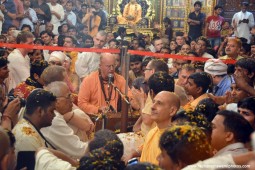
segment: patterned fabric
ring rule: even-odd
[[[23,94],[23,98],[26,99],[33,90],[37,88],[42,88],[42,86],[41,85],[30,78],[29,78],[24,82],[20,83],[14,90],[14,94],[17,95],[19,93]]]
[[[17,123],[12,131],[16,139],[15,148],[16,153],[18,153],[20,151],[35,151],[39,148],[42,147],[46,147],[45,142],[37,131],[33,126],[33,125],[28,122],[27,120],[23,119]]]

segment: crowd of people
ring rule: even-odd
[[[230,22],[224,19],[220,14],[224,9],[217,4],[211,17],[201,12],[202,4],[199,0],[194,3],[194,11],[189,14],[187,20],[189,27],[188,33],[174,32],[171,21],[168,17],[163,18],[164,28],[155,27],[152,34],[141,34],[135,24],[142,18],[140,1],[132,0],[125,5],[123,15],[118,17],[120,24],[127,24],[135,32],[127,36],[126,27],[119,27],[117,32],[106,32],[108,14],[104,9],[104,2],[100,0],[89,1],[77,0],[47,0],[1,0],[0,11],[1,43],[46,46],[43,50],[23,48],[0,47],[0,111],[1,115],[0,132],[0,169],[55,169],[67,170],[140,169],[191,170],[229,168],[255,169],[255,158],[251,144],[255,123],[255,91],[254,87],[255,69],[255,30],[253,14],[248,11],[249,4],[245,1],[241,5],[241,11],[235,14]],[[120,114],[122,102],[128,102],[132,111],[139,112],[139,117],[130,132],[117,134],[109,130],[100,130],[95,132],[94,118],[100,119],[102,113]],[[130,55],[128,78],[127,81],[121,74],[121,58],[119,53],[79,52],[74,47],[97,49],[118,49],[123,46],[136,51],[149,51],[153,53],[176,54],[185,58],[158,58],[151,56]],[[51,50],[55,46],[74,48],[73,51],[61,51]],[[194,60],[197,58],[205,58],[205,62]]]

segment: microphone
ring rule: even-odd
[[[114,75],[112,74],[108,74],[108,88],[114,81]]]

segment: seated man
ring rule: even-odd
[[[82,24],[87,25],[89,28],[89,32],[88,34],[92,37],[93,37],[98,33],[101,20],[101,17],[96,14],[96,10],[94,6],[91,6],[89,12],[84,16],[82,20]]]
[[[204,58],[214,58],[211,54],[207,53],[207,48],[209,48],[211,46],[209,40],[206,40],[208,39],[202,36],[198,38],[196,42],[197,44],[195,47],[195,52],[200,56]]]
[[[231,91],[228,91],[224,97],[225,97],[225,103],[222,105],[218,107],[222,110],[229,110],[237,112],[238,111],[237,104],[240,101],[250,96],[247,92],[239,88],[237,84],[234,81],[231,85]]]
[[[92,115],[96,115],[100,112],[103,112],[109,109],[113,112],[121,111],[120,110],[119,100],[122,98],[121,97],[116,90],[108,81],[108,77],[111,73],[114,79],[112,83],[123,93],[125,92],[125,86],[126,82],[123,77],[115,73],[115,56],[108,53],[103,53],[100,59],[99,70],[92,73],[84,79],[81,85],[80,90],[78,96],[78,106],[85,112]],[[129,91],[128,96],[132,106],[133,105],[132,100],[131,92]]]
[[[207,159],[211,157],[211,151],[209,142],[205,133],[199,128],[195,126],[187,125],[174,125],[164,132],[160,138],[159,146],[161,150],[161,154],[157,158],[159,162],[159,166],[163,169],[181,169],[188,165],[195,163],[198,161]]]
[[[176,78],[176,85],[178,85],[184,88],[184,87],[188,82],[188,78],[191,74],[195,72],[195,69],[193,65],[191,64],[186,64],[184,65],[183,65],[179,71],[178,78],[177,80]]]
[[[190,109],[193,111],[201,100],[207,98],[208,98],[207,93],[206,93],[208,90],[212,85],[212,83],[211,78],[209,74],[204,72],[199,72],[201,73],[194,73],[190,75],[188,79],[188,83],[185,86],[185,90],[187,94],[192,96],[194,100],[186,104],[183,108],[186,111]]]
[[[250,84],[253,84],[255,77],[255,60],[252,58],[243,58],[239,60],[235,63],[235,69],[234,78],[236,83],[239,88],[243,90],[252,95],[255,95],[255,91],[253,85]]]
[[[132,92],[133,96],[138,102],[140,106],[141,115],[137,122],[136,121],[136,126],[134,126],[134,130],[135,132],[140,130],[140,127],[143,132],[145,136],[146,135],[153,125],[153,121],[147,121],[147,118],[150,117],[151,113],[152,99],[149,92],[148,95],[147,93],[148,97],[146,97],[145,91],[140,91],[139,87],[138,89],[132,88]],[[156,72],[163,71],[161,72],[166,72],[168,75],[168,67],[166,63],[162,60],[154,59],[150,61],[149,62],[143,70],[144,70],[144,79],[142,85],[145,87],[142,89],[147,89],[148,83],[149,78]]]
[[[161,134],[171,125],[171,120],[172,118],[176,113],[179,109],[180,105],[180,100],[178,96],[171,92],[163,91],[159,93],[158,93],[153,100],[153,104],[151,108],[151,119],[157,123],[156,127],[150,130],[146,137],[145,142],[140,148],[129,155],[126,159],[134,157],[138,157],[141,156],[140,161],[143,162],[149,162],[158,165],[158,160],[156,159],[156,155],[159,155],[161,151],[158,145]]]
[[[165,72],[159,71],[151,75],[147,83],[148,83],[149,89],[149,94],[151,102],[147,103],[146,107],[148,108],[152,106],[152,100],[159,92],[164,91],[174,92],[175,88],[174,84],[174,80],[172,76]],[[146,136],[149,131],[153,128],[154,128],[156,124],[154,122],[151,118],[151,110],[147,109],[150,112],[148,113],[146,112],[142,112],[140,117],[134,126],[134,131],[138,131],[138,129],[141,130],[141,131],[144,136]],[[134,90],[134,94],[136,94],[135,92]]]
[[[44,135],[46,139],[52,143],[52,144],[56,149],[61,151],[70,156],[75,158],[79,158],[83,156],[84,155],[88,145],[86,142],[82,142],[77,135],[75,135],[73,130],[69,127],[67,123],[72,119],[73,119],[74,114],[73,112],[71,118],[67,121],[65,121],[64,116],[62,116],[69,112],[72,112],[72,106],[73,106],[72,102],[71,93],[67,85],[63,82],[59,81],[55,81],[48,85],[47,84],[46,90],[50,91],[51,92],[57,97],[56,104],[56,108],[54,112],[56,116],[54,118],[52,121],[52,125],[48,127],[44,128],[41,129],[42,134]],[[91,128],[93,128],[93,124],[90,124]]]
[[[254,108],[255,104],[255,98],[253,97],[249,97],[247,98],[246,98],[238,102],[238,111],[250,124],[253,128],[254,130],[255,128],[255,106]]]
[[[226,55],[219,58],[220,59],[224,60],[227,59],[238,60],[242,58],[243,58],[243,57],[239,55],[240,49],[241,51],[242,44],[241,40],[237,38],[231,38],[231,37],[227,39],[227,44],[225,50]]]
[[[230,90],[230,87],[233,80],[232,76],[228,75],[227,72],[228,66],[220,60],[216,59],[211,59],[207,60],[204,67],[204,71],[212,76],[213,86],[214,84],[213,93],[216,96],[221,96],[225,95],[226,92]]]
[[[158,165],[158,160],[157,160],[155,155],[159,155],[160,153],[160,149],[158,145],[160,136],[171,124],[171,120],[172,118],[176,113],[178,111],[180,106],[180,102],[179,97],[175,94],[171,92],[161,91],[163,92],[158,93],[153,100],[153,104],[151,108],[152,112],[151,119],[157,123],[156,127],[150,130],[143,145],[141,155],[140,161],[143,162],[149,162]]]
[[[224,110],[217,113],[215,117],[212,122],[212,128],[211,143],[212,147],[218,152],[215,155],[215,156],[231,154],[231,155],[235,155],[247,152],[249,151],[245,148],[244,144],[250,141],[250,136],[253,131],[253,129],[247,120],[246,120],[239,114],[235,112],[231,111]]]
[[[64,118],[70,127],[72,128],[75,133],[75,135],[79,136],[82,141],[86,141],[88,140],[87,136],[87,132],[90,132],[90,125],[92,122],[87,114],[85,113],[75,105],[75,101],[77,97],[77,95],[72,93],[73,108],[72,111],[74,112],[69,112],[65,114],[64,113]],[[56,65],[55,65],[47,67],[43,72],[41,76],[45,86],[46,86],[53,82],[58,81],[64,81],[66,76],[66,72],[64,68],[64,67]]]
[[[137,55],[134,55],[130,56],[130,63],[129,78],[129,86],[131,87],[132,84],[135,79],[139,77],[143,77],[144,75],[142,68],[142,60],[143,60],[142,56]]]
[[[42,89],[36,89],[28,96],[26,106],[26,111],[24,115],[24,118],[19,121],[16,125],[13,130],[13,134],[14,134],[16,139],[16,143],[15,148],[17,153],[21,151],[36,151],[38,148],[43,147],[52,147],[54,148],[45,138],[40,131],[41,128],[45,127],[50,126],[55,115],[54,113],[56,98],[53,94],[49,92]]]
[[[119,137],[122,141],[125,147],[125,155],[129,155],[132,151],[141,145],[144,141],[148,132],[156,126],[156,124],[151,117],[152,117],[151,113],[149,114],[143,113],[142,112],[140,117],[137,121],[133,128],[136,133],[131,132],[129,133],[122,133],[118,134]],[[160,71],[155,73],[149,78],[148,83],[150,90],[150,95],[153,99],[159,92],[164,91],[174,92],[175,88],[174,84],[174,80],[170,75],[165,72]],[[148,107],[152,107],[152,102],[151,102]]]
[[[142,9],[140,5],[135,1],[137,0],[130,0],[130,2],[129,3],[125,5],[123,12],[123,15],[117,17],[119,25],[120,24],[135,24],[141,20],[142,18]]]

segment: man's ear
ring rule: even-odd
[[[250,79],[254,77],[254,72],[252,72],[247,75]]]
[[[232,132],[226,132],[225,139],[227,143],[234,141],[234,133]]]
[[[178,161],[178,163],[174,163],[174,165],[173,170],[180,170],[187,166],[187,164],[185,164],[181,161]]]
[[[38,80],[40,77],[35,73],[34,72],[33,76],[35,80]]]
[[[153,75],[155,73],[155,69],[152,69]]]
[[[202,87],[198,87],[197,89],[197,93],[202,93]]]
[[[173,106],[170,108],[170,117],[172,117],[176,114],[178,110],[177,107]]]

